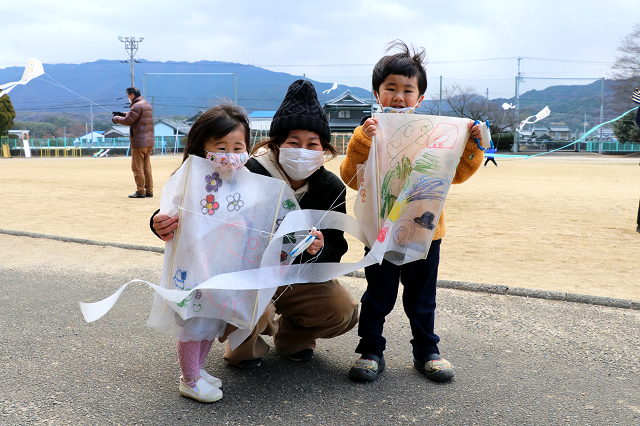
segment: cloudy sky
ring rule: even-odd
[[[591,81],[567,79],[608,77],[621,39],[632,31],[634,24],[640,23],[640,0],[581,1],[555,0],[414,1],[392,0],[257,1],[239,0],[126,1],[80,0],[25,0],[2,2],[3,27],[0,42],[0,67],[21,66],[34,56],[44,63],[76,63],[107,59],[122,60],[128,57],[118,36],[144,36],[137,57],[153,61],[185,61],[214,60],[252,64],[297,75],[305,74],[311,79],[370,88],[370,75],[373,64],[384,54],[385,44],[396,38],[426,49],[428,59],[429,95],[437,92],[441,75],[445,86],[452,83],[473,87],[491,97],[513,96],[515,75],[518,71],[518,56],[525,81],[520,92],[549,85],[586,83]]]

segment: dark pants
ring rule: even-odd
[[[493,162],[497,167],[497,164],[494,158],[492,157],[486,157],[486,162],[485,160],[484,166],[486,166],[489,161]]]
[[[382,335],[385,318],[392,310],[396,302],[400,280],[404,286],[403,299],[404,310],[410,322],[413,337],[412,341],[414,358],[421,359],[432,353],[439,353],[437,345],[440,339],[434,332],[434,313],[436,306],[436,289],[441,239],[432,242],[427,258],[399,266],[393,264],[385,260],[381,265],[375,264],[364,268],[367,281],[367,289],[361,299],[361,311],[358,330],[358,334],[361,338],[355,352],[360,354],[370,353],[381,357],[386,347],[386,340]]]

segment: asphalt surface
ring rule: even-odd
[[[162,256],[129,250],[55,241],[39,258],[17,264],[6,261],[6,246],[0,259],[0,424],[5,425],[337,425],[640,425],[640,311],[567,302],[439,288],[436,331],[440,335],[442,355],[455,364],[457,375],[450,383],[431,383],[412,368],[410,329],[399,302],[386,322],[387,369],[375,383],[353,383],[347,376],[357,342],[356,330],[334,339],[319,341],[314,358],[308,363],[295,363],[271,351],[260,369],[241,370],[227,366],[222,359],[223,345],[215,343],[204,367],[224,382],[222,401],[205,405],[180,396],[177,390],[179,369],[174,339],[144,326],[152,303],[152,291],[144,285],[130,286],[109,314],[92,324],[84,323],[77,302],[101,300],[132,278],[158,282]],[[341,280],[358,299],[367,285],[362,278],[346,277]],[[47,256],[58,256],[73,248],[74,264],[48,263]],[[122,265],[116,257],[123,254],[140,260],[137,266]]]

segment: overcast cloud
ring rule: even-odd
[[[511,0],[476,1],[305,1],[208,1],[194,0],[172,1],[161,0],[147,1],[28,0],[2,2],[3,25],[0,43],[0,67],[21,66],[32,56],[46,63],[91,62],[100,59],[128,59],[118,36],[144,36],[137,57],[154,61],[186,61],[213,60],[255,64],[269,69],[307,76],[313,80],[359,86],[369,89],[371,68],[384,52],[385,44],[396,38],[426,48],[428,58],[429,94],[437,93],[439,75],[443,76],[445,85],[455,82],[474,87],[481,92],[490,91],[490,97],[513,96],[514,78],[517,72],[517,57],[522,57],[521,70],[526,77],[553,78],[591,78],[608,77],[621,40],[640,20],[640,2],[636,0],[583,1],[541,0],[535,2]],[[551,84],[580,84],[578,80],[535,80],[531,78],[522,86],[521,92]],[[583,63],[551,61],[530,58],[559,59]]]

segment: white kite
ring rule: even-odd
[[[33,58],[30,59],[26,68],[20,81],[16,82],[8,83],[0,85],[0,97],[4,95],[9,93],[12,89],[18,85],[24,85],[33,79],[40,76],[44,74],[43,66],[40,60]]]
[[[520,133],[526,124],[532,124],[545,118],[549,116],[551,112],[548,106],[547,106],[534,116],[531,116],[526,119],[520,123],[519,128]]]
[[[337,89],[338,88],[338,84],[337,83],[333,83],[332,87],[329,89],[325,90],[321,93],[326,94],[327,94],[333,90]]]
[[[503,103],[502,106],[503,109],[506,110],[511,109],[515,109],[516,107],[517,106],[507,103]]]
[[[300,210],[290,189],[283,181],[251,173],[243,167],[231,178],[217,174],[210,162],[199,157],[190,157],[166,184],[162,191],[160,212],[171,216],[180,214],[179,227],[165,247],[165,261],[160,285],[146,283],[157,292],[148,325],[176,334],[183,322],[218,321],[235,325],[239,328],[229,336],[230,347],[235,348],[245,339],[270,302],[276,287],[293,284],[324,282],[387,259],[397,264],[403,264],[426,257],[451,182],[469,135],[467,119],[434,116],[378,113],[379,129],[367,161],[358,174],[360,185],[355,209],[356,219],[338,211]],[[294,263],[294,248],[306,239],[313,228],[343,230],[371,248],[370,254],[354,263]],[[107,314],[128,283],[111,296],[99,302],[79,304],[85,319],[90,322]],[[487,141],[486,124],[482,122],[483,141]]]

